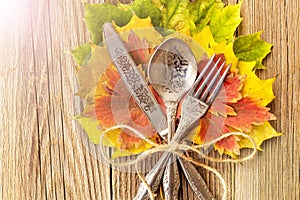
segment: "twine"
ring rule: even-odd
[[[106,129],[100,138],[100,143],[101,145],[105,135],[111,131],[117,129],[127,129],[133,132],[137,136],[153,146],[154,147],[138,155],[134,160],[126,161],[120,163],[115,162],[104,153],[104,148],[102,144],[100,147],[100,152],[105,160],[105,161],[115,167],[123,167],[130,166],[134,165],[139,179],[143,182],[147,189],[151,200],[155,200],[154,199],[156,195],[152,190],[150,185],[147,182],[144,176],[139,172],[138,167],[138,163],[142,160],[151,155],[155,153],[162,152],[169,152],[173,153],[177,155],[183,159],[207,170],[215,175],[219,179],[222,186],[223,190],[222,200],[226,200],[227,190],[227,186],[223,177],[216,169],[205,164],[194,160],[190,157],[184,156],[183,151],[192,151],[196,153],[203,158],[210,161],[215,162],[220,162],[225,163],[229,162],[234,163],[238,163],[250,160],[254,157],[257,151],[257,147],[255,142],[252,137],[244,133],[240,132],[233,132],[227,133],[207,143],[200,145],[195,145],[191,146],[186,144],[182,144],[172,140],[169,144],[157,144],[147,138],[137,130],[127,125],[117,125]],[[230,136],[241,136],[246,138],[252,143],[254,147],[252,153],[247,156],[243,158],[235,159],[231,159],[215,158],[207,156],[202,152],[198,149],[203,149],[209,147],[219,141]]]

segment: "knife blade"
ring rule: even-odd
[[[108,51],[112,60],[125,84],[126,87],[136,102],[146,115],[150,121],[153,127],[159,132],[161,132],[167,128],[167,122],[166,117],[160,106],[156,100],[147,83],[145,79],[139,70],[131,55],[111,23],[105,23],[103,26],[103,30],[104,36]]]

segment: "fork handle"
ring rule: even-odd
[[[178,157],[179,162],[184,173],[189,183],[197,197],[202,200],[215,200],[214,196],[212,194],[209,189],[207,185],[198,171],[194,166],[194,165],[189,162],[186,161],[180,157]]]
[[[172,141],[176,141],[176,142],[180,143],[186,138],[187,138],[190,132],[198,122],[202,116],[206,113],[209,107],[209,106],[198,99],[195,98],[191,96],[187,96],[183,103],[182,108],[182,114],[180,122],[177,129],[176,133],[173,138]]]

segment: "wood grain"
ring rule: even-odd
[[[83,4],[78,0],[19,0],[13,11],[0,13],[0,126],[1,133],[0,146],[0,199],[132,199],[139,184],[137,174],[116,171],[97,160],[97,147],[89,144],[80,126],[70,118],[79,113],[82,108],[82,102],[74,94],[77,90],[74,62],[67,51],[89,40],[90,36],[82,19],[84,15]],[[255,159],[242,164],[220,164],[208,163],[223,173],[228,185],[228,199],[248,199],[255,200],[280,199],[297,200],[300,195],[299,179],[300,111],[300,59],[300,34],[299,30],[300,18],[300,2],[283,0],[272,1],[266,0],[243,0],[242,13],[243,21],[237,33],[239,35],[248,34],[263,30],[262,38],[273,44],[273,51],[263,63],[269,68],[258,73],[261,78],[278,77],[273,87],[277,98],[269,105],[272,111],[277,117],[277,121],[271,123],[279,131],[285,134],[281,137],[271,139],[262,145],[264,152],[259,152]],[[219,199],[222,192],[219,182],[210,174],[203,170],[199,169],[215,195]],[[197,199],[183,177],[182,182],[181,199]],[[233,0],[229,0],[225,3],[238,3]],[[98,3],[101,1],[87,1],[91,3]],[[242,154],[250,153],[246,149]]]

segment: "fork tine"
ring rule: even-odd
[[[219,58],[212,68],[209,73],[205,78],[203,82],[199,88],[196,92],[194,96],[197,98],[199,98],[200,94],[204,91],[203,90],[207,84],[210,79],[210,78],[213,74],[213,73],[217,67],[221,59],[222,58]]]
[[[212,63],[215,56],[215,54],[214,54],[207,63],[199,75],[196,80],[193,84],[190,90],[189,89],[188,95],[192,95],[202,79],[206,72],[209,68]]]
[[[215,99],[217,95],[220,90],[224,80],[232,64],[229,64],[228,66],[222,75],[219,81],[211,94],[208,98],[206,102],[209,105],[211,105],[214,100]]]
[[[216,73],[209,84],[204,92],[204,93],[201,94],[201,96],[200,100],[205,101],[208,95],[212,88],[215,84],[219,75],[225,64],[225,60],[221,65]]]

